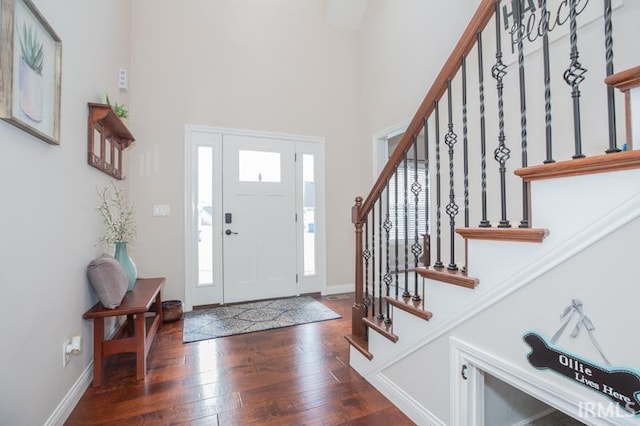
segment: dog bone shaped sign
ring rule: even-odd
[[[638,397],[640,393],[640,376],[634,371],[622,368],[608,369],[589,362],[555,348],[536,333],[531,332],[522,337],[532,350],[527,356],[530,364],[539,369],[550,369],[605,396],[621,406],[624,410],[635,415],[640,414],[640,401]]]

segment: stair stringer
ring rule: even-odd
[[[422,407],[405,392],[390,383],[382,372],[417,351],[471,318],[539,277],[636,218],[640,217],[640,188],[635,188],[627,183],[640,181],[640,171],[633,170],[597,175],[572,177],[533,183],[533,204],[539,207],[533,211],[537,226],[552,229],[551,233],[555,238],[538,246],[525,243],[499,243],[483,261],[490,265],[483,268],[484,264],[475,265],[484,272],[473,275],[480,277],[481,283],[474,291],[435,282],[426,283],[427,308],[435,313],[429,322],[419,321],[419,333],[412,329],[410,338],[403,326],[403,317],[411,315],[394,309],[394,333],[401,338],[396,345],[380,345],[371,361],[362,362],[352,357],[351,365],[415,421],[421,424],[440,424],[437,417]],[[492,271],[491,267],[501,256],[496,254],[496,249],[519,266]],[[486,241],[469,241],[470,256],[483,256],[482,252],[489,249]],[[562,210],[561,214],[546,214],[544,209],[545,193],[548,197],[547,209],[549,203]],[[574,218],[566,220],[571,211],[579,213]],[[439,297],[448,294],[446,307]],[[474,252],[476,245],[481,246],[478,252]],[[569,200],[564,194],[573,194]],[[593,199],[602,201],[594,205]],[[483,274],[493,277],[486,280]]]

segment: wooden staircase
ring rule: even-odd
[[[625,170],[640,169],[640,151],[628,151],[618,153],[556,163],[550,165],[538,166],[525,169],[518,169],[515,173],[524,179],[533,180],[546,180],[583,175],[603,173],[610,173]],[[541,243],[551,232],[547,229],[523,228],[460,228],[455,231],[467,240],[482,240],[504,242]],[[469,277],[465,271],[458,270],[450,271],[445,268],[419,267],[414,269],[422,278],[474,290],[480,282],[479,278]],[[422,297],[419,301],[412,300],[412,296],[400,296],[384,296],[384,300],[394,308],[400,309],[426,321],[433,317],[433,313],[425,308],[425,301]],[[362,321],[367,330],[372,330],[394,343],[399,340],[399,336],[393,333],[393,323],[382,318],[373,318],[363,317]],[[349,335],[345,337],[350,344],[369,359],[373,359],[374,354],[368,352],[368,342],[366,338]]]
[[[423,331],[412,331],[410,339],[417,346],[425,345],[459,322],[455,315],[465,318],[496,302],[499,286],[501,297],[509,291],[503,283],[524,281],[519,270],[530,270],[540,262],[565,255],[554,251],[563,246],[567,252],[571,246],[571,232],[581,234],[580,230],[565,222],[566,228],[533,227],[532,222],[548,225],[536,202],[540,192],[553,193],[553,187],[542,183],[552,181],[563,187],[569,180],[600,174],[613,174],[640,169],[640,151],[623,151],[618,147],[613,90],[608,90],[609,140],[602,149],[607,154],[583,155],[581,126],[595,123],[581,123],[579,103],[581,78],[573,79],[572,73],[580,73],[575,44],[570,45],[574,62],[564,74],[573,91],[573,116],[565,119],[573,121],[574,127],[568,135],[575,147],[574,159],[557,161],[553,158],[551,116],[545,116],[546,134],[544,160],[534,166],[529,164],[526,114],[524,57],[521,46],[516,46],[520,54],[512,68],[519,73],[520,109],[507,123],[503,115],[511,113],[503,104],[503,79],[508,67],[502,63],[502,54],[498,43],[495,65],[487,72],[488,64],[483,64],[482,35],[487,24],[495,23],[498,37],[501,31],[500,0],[483,0],[388,161],[367,198],[358,197],[352,211],[352,221],[356,229],[355,280],[356,301],[352,309],[353,321],[352,334],[346,337],[350,345],[380,371],[407,354],[406,335],[395,327],[395,313],[401,311],[419,320],[411,323]],[[491,74],[497,82],[498,111],[493,126],[499,142],[492,154],[500,167],[496,178],[501,184],[492,190],[500,215],[492,224],[488,219],[486,155],[485,123],[489,116],[485,105],[483,73]],[[468,134],[467,63],[475,53],[478,57],[481,126],[473,136]],[[613,75],[613,65],[607,63],[607,84],[622,89],[627,97],[631,88],[640,87],[640,66]],[[474,195],[470,190],[470,160],[481,164],[481,184],[482,192]],[[477,255],[487,248],[495,249],[509,259],[513,250],[520,266],[502,265],[506,259]],[[516,168],[509,177],[506,172],[511,153],[521,143],[522,167]],[[521,221],[509,221],[506,211],[514,206],[506,200],[515,193],[521,207]],[[426,191],[426,230],[419,231],[418,202],[422,191]],[[522,139],[507,147],[504,127],[517,126]],[[461,115],[452,114],[452,92],[455,83],[461,91]],[[378,341],[380,335],[388,344],[376,343],[376,347],[383,348],[396,355],[382,355],[382,362],[371,346],[372,340]],[[482,144],[482,159],[472,158],[467,150],[471,142]],[[404,198],[398,202],[399,185],[397,174],[404,167]],[[464,174],[464,202],[460,201],[460,183],[455,181],[455,173]],[[631,135],[630,104],[627,99],[626,135]],[[551,112],[551,98],[547,90],[541,108]],[[458,305],[454,308],[443,307],[439,299],[444,296]],[[464,154],[454,151],[457,139],[463,139]],[[424,167],[425,182],[418,182],[418,167]],[[476,214],[479,226],[471,227],[469,217]],[[404,236],[398,236],[399,221],[404,221]],[[472,294],[481,292],[482,303],[474,302]],[[605,26],[610,29],[610,12],[605,11]],[[610,34],[605,33],[607,49],[611,49]],[[456,217],[461,212],[464,205],[464,224]],[[576,29],[572,27],[571,41],[577,39]],[[356,360],[360,370],[369,371],[365,365]],[[490,288],[478,290],[481,281]],[[442,224],[442,216],[448,216],[449,223]],[[545,45],[544,58],[548,62],[549,54]],[[582,193],[580,200],[588,199],[588,193]],[[491,267],[501,271],[487,274]],[[445,104],[449,112],[441,113]],[[391,193],[397,198],[392,204]],[[430,259],[435,252],[435,263]],[[426,340],[415,340],[422,335]]]

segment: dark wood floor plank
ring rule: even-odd
[[[182,344],[182,322],[166,323],[157,336],[148,357],[147,381],[137,382],[135,378],[135,358],[129,354],[116,355],[106,360],[104,387],[88,389],[68,419],[67,425],[239,425],[357,425],[408,425],[413,423],[348,365],[349,348],[343,336],[350,332],[352,298],[329,300],[323,297],[321,301],[344,317],[340,319],[186,344]]]

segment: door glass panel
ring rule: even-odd
[[[244,182],[266,182],[277,183],[281,182],[281,162],[280,153],[276,152],[264,152],[260,151],[238,150],[239,158],[239,181]]]
[[[315,208],[316,204],[315,191],[314,166],[314,155],[304,154],[303,156],[303,231],[304,273],[305,276],[315,275]]]
[[[213,148],[200,146],[198,149],[198,181],[197,185],[198,227],[198,285],[212,284],[213,280],[213,208]]]

